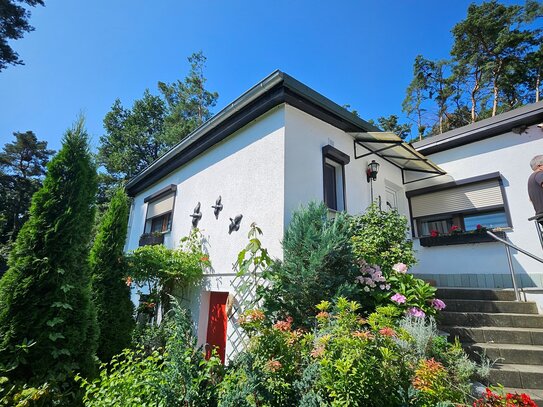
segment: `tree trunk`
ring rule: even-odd
[[[535,102],[539,102],[540,100],[540,94],[539,90],[540,84],[540,72],[539,70],[536,77],[535,96]]]

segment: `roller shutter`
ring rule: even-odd
[[[436,192],[432,192],[422,195],[415,196],[411,198],[412,217],[417,218],[440,214],[462,212],[477,209],[482,209],[495,207],[500,205],[504,205],[504,201],[499,181],[498,179],[465,185]]]

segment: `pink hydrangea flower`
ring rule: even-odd
[[[424,311],[419,308],[415,307],[411,307],[413,308],[409,308],[407,314],[413,316],[417,318],[424,318],[426,314],[425,313]]]
[[[437,299],[433,299],[431,302],[432,307],[436,309],[437,310],[442,310],[446,308],[446,304],[441,300],[436,298]]]
[[[408,266],[403,263],[398,263],[393,266],[393,270],[399,273],[405,274],[406,272],[407,274]]]
[[[403,295],[399,293],[397,293],[391,297],[391,300],[399,304],[402,304],[406,302],[406,297]]]

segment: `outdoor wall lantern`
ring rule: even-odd
[[[216,201],[215,205],[211,206],[214,210],[214,214],[216,218],[217,219],[218,219],[220,211],[222,211],[223,207],[223,206],[221,202],[222,198],[223,197],[219,196]]]
[[[234,219],[230,218],[229,233],[230,235],[233,231],[237,231],[239,230],[241,221],[243,217],[243,215],[239,214]]]
[[[194,228],[196,228],[198,224],[198,223],[202,217],[202,212],[201,214],[200,209],[201,205],[199,201],[198,203],[194,210],[194,213],[190,215],[193,219],[192,220],[192,224]]]
[[[374,160],[372,160],[368,165],[366,173],[367,177],[367,181],[368,183],[371,181],[376,181],[376,179],[379,169],[380,164],[378,163]]]

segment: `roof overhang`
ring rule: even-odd
[[[513,131],[520,135],[525,127],[543,122],[543,101],[540,102],[534,103],[476,122],[472,124],[455,129],[436,136],[428,137],[420,141],[413,143],[414,148],[426,155],[436,153],[489,138]]]
[[[149,166],[130,180],[125,187],[130,196],[134,196],[139,193],[221,141],[276,106],[287,103],[344,131],[351,132],[378,131],[379,129],[365,121],[288,75],[280,71],[275,71],[270,75],[235,100],[173,147]]]
[[[355,160],[372,155],[376,155],[388,162],[404,171],[442,175],[447,173],[395,134],[391,132],[348,132],[353,136],[355,151],[354,150]],[[363,148],[367,151],[363,154],[358,154],[358,146]]]

